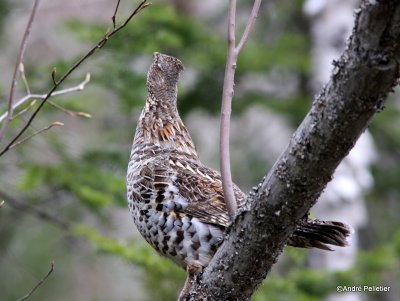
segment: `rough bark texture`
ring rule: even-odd
[[[292,137],[288,146],[269,173],[255,191],[249,195],[249,209],[239,213],[222,245],[208,267],[197,278],[187,300],[249,300],[256,288],[267,275],[280,254],[288,238],[293,231],[297,223],[309,210],[330,180],[335,169],[352,148],[356,140],[368,125],[375,113],[382,109],[385,99],[396,84],[399,73],[400,49],[400,1],[371,1],[363,1],[360,10],[356,12],[355,26],[347,48],[339,61],[335,62],[331,79],[314,101],[311,110]]]
[[[371,188],[373,184],[373,178],[370,168],[377,155],[373,139],[367,130],[360,137],[348,155],[339,165],[335,171],[332,181],[328,183],[317,204],[312,208],[311,213],[322,220],[338,220],[353,227],[354,232],[348,239],[350,245],[345,248],[336,248],[334,252],[325,252],[314,249],[308,252],[307,259],[308,267],[331,271],[344,271],[354,267],[359,249],[359,231],[368,221],[368,215],[364,196]],[[339,57],[346,47],[346,39],[350,36],[354,21],[354,9],[359,6],[359,0],[331,0],[327,1],[313,0],[307,0],[302,8],[310,19],[312,46],[313,73],[311,83],[317,94],[323,86],[330,79],[333,60]],[[355,292],[340,293],[333,291],[322,300],[329,301],[361,301],[365,298],[362,294]]]
[[[312,209],[312,214],[323,220],[339,220],[353,227],[354,232],[348,240],[350,245],[345,248],[336,248],[334,252],[325,252],[314,249],[308,252],[307,260],[309,267],[330,271],[343,271],[352,268],[355,264],[359,247],[358,230],[367,223],[367,210],[364,198],[365,193],[372,186],[372,176],[369,168],[376,153],[371,135],[366,130],[360,137],[348,156],[340,163],[333,176],[333,180],[329,183],[320,197],[318,202]],[[311,24],[313,73],[311,83],[316,92],[320,91],[321,87],[330,79],[333,60],[339,57],[346,47],[346,40],[351,33],[354,21],[354,9],[358,7],[360,0],[334,0],[324,1],[322,6],[320,0],[307,0],[304,6],[304,10],[310,18]],[[333,291],[321,300],[330,301],[363,301],[363,294],[353,292],[339,293]]]

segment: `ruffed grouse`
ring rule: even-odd
[[[229,216],[225,206],[220,174],[201,163],[191,138],[177,111],[177,84],[183,65],[177,58],[155,52],[147,77],[148,98],[138,121],[135,137],[133,143],[127,175],[127,194],[130,212],[140,233],[157,252],[171,259],[178,265],[187,269],[189,277],[184,288],[189,288],[190,277],[195,271],[207,266],[223,239],[225,230],[229,224]],[[342,246],[347,245],[346,238],[349,234],[349,227],[339,222],[309,221],[301,223],[291,237],[288,244],[297,247],[309,248],[313,247],[330,250],[327,244]],[[244,205],[247,196],[235,185],[234,192],[239,207]]]

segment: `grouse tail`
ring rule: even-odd
[[[301,248],[316,248],[324,250],[332,250],[329,245],[343,247],[348,245],[347,237],[353,232],[351,227],[343,223],[335,221],[307,220],[300,223],[290,238],[289,237],[288,245]]]

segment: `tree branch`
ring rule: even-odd
[[[115,29],[116,27],[116,16],[118,12],[120,3],[120,0],[117,0],[117,2],[114,13],[112,17],[113,28]]]
[[[31,94],[30,89],[25,78],[25,73],[21,70],[22,79],[23,77],[27,93],[24,97],[19,100],[14,104],[13,105],[13,110],[14,110],[22,105],[28,101],[32,99],[42,99],[42,100],[46,98],[47,94]],[[84,90],[86,86],[90,81],[90,73],[87,73],[84,80],[80,83],[78,85],[57,91],[53,92],[52,95],[53,96],[61,95],[65,94]],[[8,116],[8,112],[6,112],[0,116],[0,122],[1,122]],[[12,118],[16,118],[15,114]],[[20,115],[21,112],[16,113]]]
[[[103,48],[109,39],[110,38],[124,28],[130,21],[136,15],[151,4],[146,1],[148,0],[142,0],[136,8],[126,19],[122,24],[110,31],[107,31],[101,40],[94,46],[81,58],[74,64],[57,80],[56,77],[56,72],[54,69],[51,75],[53,82],[53,86],[42,100],[39,105],[30,117],[23,127],[18,133],[6,146],[0,153],[0,157],[7,152],[10,148],[21,136],[28,128],[31,124],[48,99],[52,96],[55,91],[70,75],[73,72],[87,59],[91,56],[99,49]],[[10,116],[12,115],[8,115],[7,118]],[[117,13],[115,11],[114,15]]]
[[[26,78],[25,69],[25,67],[23,63],[21,62],[19,67],[19,71],[21,75],[22,80],[27,94],[31,94],[30,88],[28,82]]]
[[[51,264],[50,268],[46,275],[32,288],[30,292],[23,297],[18,299],[17,301],[22,301],[26,300],[31,297],[36,290],[44,283],[51,274],[53,272],[54,268],[54,261],[52,261]]]
[[[400,47],[400,1],[370,1],[364,0],[356,16],[354,29],[347,48],[335,66],[330,80],[314,101],[310,111],[292,137],[288,146],[258,188],[249,195],[249,208],[238,215],[230,229],[224,242],[209,265],[194,283],[188,300],[249,300],[256,288],[268,274],[272,266],[277,260],[287,240],[294,230],[299,220],[305,216],[330,180],[335,169],[351,149],[360,135],[369,124],[373,116],[383,108],[384,101],[397,83],[399,75]]]
[[[8,205],[13,208],[30,214],[36,217],[41,220],[48,222],[64,230],[70,230],[71,225],[68,221],[64,220],[59,217],[28,203],[28,202],[18,199],[1,190],[0,191],[0,198],[6,200]]]
[[[252,10],[242,37],[236,49],[237,54],[239,54],[244,47],[247,42],[249,38],[249,36],[253,28],[258,15],[258,13],[261,3],[262,0],[255,0]]]
[[[234,92],[234,79],[238,56],[248,39],[256,19],[261,2],[261,0],[255,0],[252,11],[241,39],[237,48],[236,46],[235,35],[236,13],[236,0],[229,0],[228,17],[227,44],[227,60],[225,70],[223,89],[220,124],[220,165],[224,196],[226,206],[231,219],[233,219],[237,211],[237,203],[234,195],[230,163],[229,139],[230,135],[230,127],[231,105]]]
[[[92,117],[91,114],[85,112],[69,110],[70,109],[65,108],[60,105],[56,104],[56,103],[49,100],[48,99],[48,104],[54,107],[62,112],[71,116],[78,116],[87,118],[91,118]]]
[[[233,88],[234,84],[234,78],[236,65],[235,44],[235,26],[236,4],[236,0],[229,0],[228,25],[227,39],[228,43],[227,52],[227,60],[225,70],[223,89],[220,124],[220,163],[221,175],[223,187],[225,203],[230,216],[233,220],[237,210],[237,203],[234,195],[230,164],[230,153],[229,148],[230,126],[231,106],[234,90]]]
[[[23,138],[23,139],[17,141],[11,145],[10,144],[9,150],[10,150],[16,147],[38,135],[44,132],[49,130],[54,127],[63,126],[65,125],[61,122],[56,121],[41,129],[36,131],[32,134]]]
[[[12,79],[8,102],[8,114],[5,121],[2,126],[0,130],[0,142],[5,134],[6,129],[10,122],[13,116],[13,112],[14,108],[13,105],[13,101],[19,70],[22,63],[24,54],[25,52],[28,39],[33,22],[34,21],[38,5],[39,5],[39,0],[35,0],[33,5],[27,25],[22,39],[17,58]]]

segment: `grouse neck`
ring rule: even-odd
[[[188,156],[194,159],[198,157],[195,147],[187,129],[181,119],[177,110],[176,102],[170,102],[159,94],[158,94],[156,99],[154,93],[149,92],[148,98],[139,120],[137,130],[136,129],[135,143],[140,144],[153,145],[162,149],[166,152],[177,152]]]
[[[144,110],[148,112],[148,114],[152,114],[154,118],[158,119],[162,119],[164,121],[169,121],[176,118],[180,118],[177,109],[177,88],[175,83],[175,86],[162,88],[149,86],[148,89],[148,96]]]
[[[146,103],[139,120],[135,138],[135,145],[139,147],[148,146],[160,150],[165,153],[178,153],[197,158],[197,153],[191,138],[186,128],[182,122],[177,110],[177,85],[180,73],[183,71],[183,64],[176,58],[158,53],[154,53],[153,58],[153,62],[147,74],[147,83],[148,95]]]

